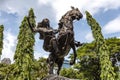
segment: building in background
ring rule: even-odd
[[[11,62],[10,58],[3,58],[5,59],[1,60],[1,63],[7,64],[11,64]]]
[[[62,68],[70,68],[71,67],[70,62],[69,60],[64,60],[64,62],[62,66]]]

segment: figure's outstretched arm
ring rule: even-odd
[[[30,24],[29,17],[27,17],[27,21],[30,28],[32,32],[36,32],[35,31],[34,27]]]

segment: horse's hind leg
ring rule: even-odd
[[[71,46],[73,50],[74,55],[74,59],[70,61],[70,65],[71,65],[75,64],[76,58],[77,56],[75,46],[73,42],[71,45]]]
[[[47,60],[49,72],[49,74],[53,74],[54,62],[54,58],[52,54],[50,54]]]
[[[62,59],[57,60],[56,65],[57,63],[58,67],[57,73],[59,76],[59,73],[61,69],[64,59],[65,58],[60,58]]]

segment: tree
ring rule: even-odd
[[[15,53],[14,58],[16,67],[15,65],[15,70],[16,68],[15,72],[16,74],[15,76],[16,78],[14,79],[19,80],[24,80],[28,79],[26,80],[31,80],[31,67],[32,69],[31,65],[33,64],[34,58],[34,54],[33,56],[34,50],[33,51],[34,41],[35,43],[34,35],[28,25],[27,21],[27,17],[24,17],[24,18],[20,27],[20,31],[18,37],[18,42]],[[33,18],[34,14],[32,7],[29,12],[29,15],[28,15],[30,19],[31,24],[34,26],[35,26],[35,18],[34,16]]]
[[[9,65],[8,64],[0,63],[0,80],[4,80],[7,73],[7,68],[5,68]]]
[[[46,58],[40,57],[39,60],[35,60],[33,65],[32,68],[32,74],[35,80],[38,78],[41,80],[45,77],[46,77],[48,73],[48,69],[46,61]]]
[[[14,70],[13,72],[14,69],[15,64],[14,66],[14,64],[10,64],[0,63],[0,80],[15,80],[14,77]]]
[[[74,65],[74,69],[77,69],[78,70],[80,74],[83,74],[79,77],[81,77],[81,80],[100,80],[100,66],[98,58],[96,53],[95,52],[95,48],[94,41],[91,43],[85,43],[84,45],[77,49],[77,56],[78,54],[77,59],[77,64]]]
[[[75,68],[64,68],[62,69],[61,70],[60,75],[68,78],[75,79],[81,79],[82,80],[81,74],[82,75],[79,71],[74,69]]]
[[[82,46],[77,49],[77,60],[78,60],[77,64],[74,65],[74,69],[80,70],[79,71],[80,73],[84,75],[80,76],[83,78],[81,79],[86,79],[84,78],[91,80],[100,80],[100,64],[97,53],[95,51],[96,48],[95,41],[94,41],[90,43],[86,43]],[[119,66],[116,66],[117,63],[120,62],[120,48],[119,43],[120,45],[120,39],[114,37],[112,38],[105,39],[105,41],[107,45],[110,52],[109,55],[110,59],[112,62],[112,64],[114,68],[114,72],[117,74],[118,74],[119,70]],[[115,76],[118,77],[117,75]]]
[[[95,50],[97,54],[98,52],[98,58],[100,62],[100,76],[101,80],[115,80],[115,76],[114,69],[112,66],[112,64],[109,57],[110,52],[109,51],[104,38],[101,32],[101,29],[99,24],[97,23],[99,22],[95,22],[97,21],[93,18],[92,17],[89,12],[86,11],[87,21],[87,22],[90,26],[92,31],[93,36],[95,40],[96,50]]]
[[[0,25],[0,58],[2,54],[3,44],[3,36],[4,26],[2,25]]]

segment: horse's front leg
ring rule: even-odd
[[[51,53],[47,59],[48,67],[49,74],[53,74],[54,63],[54,59],[52,54]]]
[[[75,46],[73,42],[71,45],[70,45],[73,50],[74,55],[74,59],[70,61],[70,65],[71,65],[75,64],[76,58],[77,56]]]
[[[55,62],[58,66],[57,74],[58,76],[61,69],[64,59],[65,58],[61,58]]]

